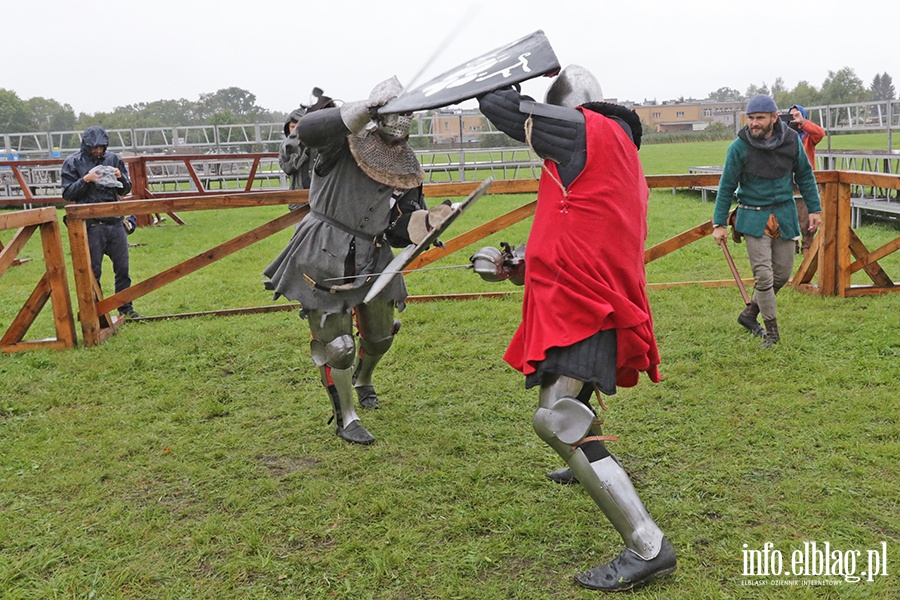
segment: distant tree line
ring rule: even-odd
[[[237,87],[229,87],[211,93],[201,94],[196,102],[185,99],[173,100],[160,100],[117,107],[112,112],[82,113],[76,115],[71,105],[40,97],[23,100],[13,91],[0,88],[0,133],[17,133],[41,131],[79,131],[91,125],[99,125],[109,129],[145,128],[200,125],[217,125],[271,122],[282,122],[286,117],[286,113],[270,111],[256,105],[256,96],[248,91]]]
[[[817,106],[891,100],[896,99],[896,91],[889,73],[876,74],[869,86],[865,85],[852,68],[845,67],[837,71],[829,71],[828,75],[819,88],[806,81],[801,81],[791,89],[787,88],[782,78],[776,78],[772,84],[768,86],[764,81],[761,85],[751,84],[743,94],[732,88],[724,87],[710,93],[708,99],[719,102],[746,100],[757,94],[770,95],[781,109],[796,104],[803,106]]]
[[[79,131],[90,125],[99,125],[109,129],[118,129],[273,122],[282,122],[287,113],[270,111],[256,105],[256,96],[249,91],[236,87],[228,87],[212,93],[201,94],[197,100],[160,100],[117,107],[112,112],[82,113],[76,115],[71,105],[40,97],[23,100],[13,91],[0,88],[0,133],[17,133],[41,131]],[[896,99],[896,91],[890,75],[886,72],[876,75],[867,87],[852,68],[846,67],[836,71],[830,71],[820,88],[801,80],[793,89],[788,89],[782,78],[776,78],[772,84],[750,85],[744,94],[730,87],[723,87],[709,94],[707,99],[719,102],[744,100],[760,93],[772,96],[780,108],[795,104],[814,106],[888,100]]]

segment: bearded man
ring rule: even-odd
[[[731,203],[736,199],[738,203],[734,229],[746,240],[748,256],[754,275],[754,293],[750,303],[738,317],[738,323],[756,336],[763,338],[760,347],[767,350],[780,341],[776,310],[776,294],[788,281],[793,270],[796,243],[801,237],[797,208],[793,195],[795,181],[809,213],[809,232],[815,232],[821,222],[821,206],[814,173],[797,133],[779,119],[777,106],[773,99],[765,95],[758,95],[749,100],[746,111],[748,122],[728,149],[716,199],[713,218],[713,236],[717,243],[725,243]],[[760,327],[757,318],[761,314],[765,328]]]

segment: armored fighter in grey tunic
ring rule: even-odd
[[[394,257],[389,241],[404,245],[425,237],[429,212],[425,206],[421,186],[424,174],[408,142],[410,115],[376,116],[376,109],[397,95],[402,88],[395,77],[376,86],[368,100],[346,103],[339,108],[324,109],[304,116],[294,130],[302,144],[317,153],[312,175],[309,213],[299,224],[287,247],[264,271],[275,294],[302,303],[301,316],[307,318],[312,335],[311,354],[330,393],[336,435],[351,443],[370,444],[376,440],[362,425],[355,409],[354,390],[361,406],[374,409],[379,406],[372,379],[374,369],[391,345],[400,323],[394,320],[394,309],[404,309],[407,292],[403,279],[396,278],[370,302],[362,304],[378,273],[384,270]],[[359,352],[354,334],[354,320],[359,334]]]
[[[391,205],[394,187],[371,179],[360,167],[351,152],[346,130],[340,116],[340,109],[335,108],[308,115],[301,123],[301,135],[306,143],[318,149],[320,156],[315,166],[310,192],[310,214],[300,223],[288,245],[264,272],[272,281],[276,294],[301,303],[304,313],[314,310],[329,312],[348,311],[362,302],[372,282],[368,276],[384,270],[394,256],[383,235],[390,225]],[[384,292],[402,311],[407,293],[402,278],[396,278]],[[316,145],[326,140],[309,139],[303,135],[308,121],[311,129],[320,121],[323,129],[312,129],[324,137],[331,137],[331,145]],[[336,130],[336,137],[328,130]]]

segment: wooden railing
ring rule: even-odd
[[[307,202],[308,191],[249,192],[66,206],[73,271],[84,345],[98,345],[123,323],[109,314],[122,304],[141,297],[299,222],[308,212],[308,206],[287,213],[104,299],[91,270],[85,219],[91,218],[240,208]],[[900,237],[876,250],[868,250],[850,227],[850,185],[865,185],[900,189],[900,176],[853,172],[819,171],[816,178],[823,186],[823,223],[812,249],[801,265],[792,283],[798,290],[808,293],[841,297],[884,293],[898,290],[898,286],[879,265],[879,260],[900,248]],[[532,216],[536,207],[536,200],[524,205],[445,242],[444,248],[434,248],[420,255],[409,269],[420,268]],[[712,230],[711,222],[706,221],[682,233],[645,250],[645,262],[651,262],[708,236]],[[719,175],[714,174],[647,176],[647,182],[650,188],[687,188],[718,185]],[[496,181],[490,189],[491,194],[535,194],[538,188],[537,179]],[[463,196],[472,191],[478,183],[430,184],[425,187],[426,197]],[[679,285],[701,285],[709,287],[735,286],[735,280],[724,280],[654,284],[648,287],[661,288]],[[206,312],[201,314],[225,314],[287,310],[297,305],[274,306]],[[54,273],[65,273],[61,250],[48,252],[45,242],[45,256]],[[872,280],[872,285],[854,286],[850,283],[851,274],[864,269]],[[26,212],[7,215],[0,225],[21,222]],[[74,335],[59,335],[68,348],[74,344]],[[471,295],[445,295],[426,299],[468,297]],[[60,230],[48,228],[49,236],[58,238]],[[42,223],[56,222],[47,212]],[[63,288],[50,285],[50,289],[59,294]],[[43,294],[36,292],[34,307]],[[57,240],[50,248],[61,247]]]
[[[44,259],[46,268],[30,296],[0,339],[0,351],[8,353],[37,348],[61,349],[74,347],[77,343],[75,325],[69,293],[60,229],[55,208],[42,208],[4,214],[0,214],[0,231],[18,229],[12,239],[5,247],[0,243],[0,278],[15,263],[18,255],[35,231],[40,230]],[[49,299],[52,306],[56,338],[31,341],[24,341],[25,336]]]

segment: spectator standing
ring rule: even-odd
[[[107,132],[100,126],[92,126],[85,129],[82,135],[80,151],[66,158],[61,169],[62,196],[66,201],[81,204],[115,202],[130,193],[132,186],[125,163],[117,154],[107,151],[109,140]],[[99,285],[102,273],[103,255],[109,256],[113,267],[116,293],[130,287],[129,256],[126,226],[124,216],[88,219],[86,223],[92,271]],[[130,301],[118,307],[119,314],[128,319],[141,317],[134,309]]]
[[[817,124],[808,120],[808,113],[802,105],[793,105],[789,110],[792,120],[789,126],[797,131],[811,166],[815,171],[816,165],[815,150],[816,146],[825,136],[825,130]],[[796,202],[802,238],[800,249],[805,257],[815,236],[815,232],[809,230],[809,213],[803,200],[797,197]]]

